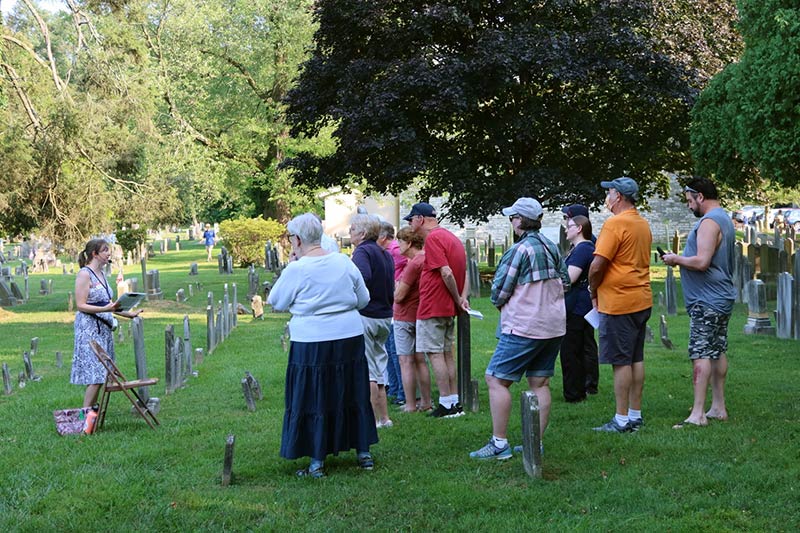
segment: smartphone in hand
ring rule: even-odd
[[[666,252],[659,246],[657,246],[657,251],[662,260]]]

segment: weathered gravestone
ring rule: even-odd
[[[458,392],[461,403],[469,408],[477,405],[473,398],[477,395],[477,389],[473,389],[473,383],[471,377],[471,346],[470,341],[471,337],[470,316],[465,312],[461,312],[457,319],[456,343],[457,345],[457,382]]]
[[[7,364],[5,361],[2,365],[2,369],[4,389],[4,394],[9,396],[12,392],[12,388],[10,374]]]
[[[198,263],[194,262],[190,264],[190,270],[189,275],[192,276],[197,276],[198,274]]]
[[[243,394],[245,399],[248,410],[252,412],[256,410],[256,407],[253,394],[250,383],[247,378],[241,379],[241,385],[243,390]]]
[[[57,368],[61,369],[63,366],[63,356],[61,351],[56,351],[55,358],[56,359],[55,363]]]
[[[759,279],[748,282],[748,318],[744,328],[744,334],[752,334],[775,335],[775,329],[771,324],[767,309],[766,288],[764,282]]]
[[[12,291],[9,285],[7,284],[5,279],[0,279],[0,307],[10,307],[15,306],[20,304],[20,303]]]
[[[188,315],[185,315],[183,321],[183,359],[181,369],[184,380],[188,378],[188,376],[193,374],[192,357],[192,347],[191,340],[190,323]]]
[[[23,354],[23,361],[25,369],[25,378],[30,381],[41,381],[41,376],[35,374],[33,367],[31,358],[29,352],[25,351]]]
[[[155,269],[147,271],[146,277],[147,275],[147,280],[146,284],[147,288],[147,296],[148,300],[159,300],[163,299],[163,293],[160,286],[160,282],[159,271]]]
[[[232,473],[234,450],[235,436],[231,434],[226,437],[226,444],[224,458],[222,478],[222,486],[229,486],[232,480]]]
[[[543,471],[542,466],[541,443],[540,410],[537,397],[532,391],[522,391],[521,396],[522,434],[523,446],[523,462],[526,473],[533,478],[541,478]]]
[[[777,305],[776,314],[776,329],[777,337],[783,339],[792,339],[792,297],[793,275],[783,272],[778,275]]]
[[[800,340],[800,253],[795,253],[792,259],[792,271],[794,282],[792,288],[793,295],[792,300],[792,332],[794,340]]]
[[[660,330],[661,342],[666,348],[671,350],[675,348],[671,340],[669,339],[666,319],[664,315],[661,315],[660,320]]]
[[[35,337],[31,339],[30,348],[30,355],[33,359],[37,353],[40,340],[39,337]]]
[[[667,274],[665,284],[667,315],[672,316],[677,316],[677,287],[672,266],[667,266]]]
[[[145,344],[144,340],[143,323],[142,318],[138,316],[131,320],[131,336],[133,339],[133,346],[137,379],[144,380],[148,378]],[[140,387],[137,391],[144,404],[156,415],[160,409],[160,402],[158,398],[151,398],[150,395],[149,387]]]
[[[182,303],[186,301],[185,290],[182,288],[176,292],[176,302],[178,303]]]

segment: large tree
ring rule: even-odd
[[[319,0],[315,14],[319,24],[314,55],[305,65],[296,88],[289,93],[289,115],[295,136],[316,136],[324,127],[333,126],[336,150],[327,154],[303,152],[289,162],[300,182],[325,186],[347,186],[363,180],[376,191],[400,192],[418,180],[422,197],[447,193],[451,219],[484,218],[521,195],[536,196],[552,206],[579,199],[593,204],[602,201],[598,181],[628,173],[639,180],[645,192],[664,191],[667,184],[660,171],[689,169],[687,115],[702,85],[737,52],[737,37],[731,28],[736,14],[732,2],[710,1],[567,0],[540,2],[521,0],[485,1],[451,0]]]
[[[741,19],[740,28],[745,44],[741,60],[730,65],[715,77],[701,95],[692,113],[691,140],[697,171],[715,176],[719,181],[749,197],[765,198],[765,190],[800,185],[800,57],[800,9],[797,2],[785,0],[740,0]]]

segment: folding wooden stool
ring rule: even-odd
[[[99,409],[97,424],[97,428],[102,428],[111,393],[120,391],[124,393],[139,414],[148,424],[152,429],[156,429],[154,424],[160,425],[154,414],[141,399],[136,390],[140,387],[155,385],[159,378],[151,378],[127,381],[114,362],[103,348],[96,341],[91,340],[90,345],[101,364],[105,367],[107,374]]]

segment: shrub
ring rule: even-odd
[[[284,234],[286,230],[284,225],[272,219],[255,218],[251,219],[240,218],[221,222],[220,226],[221,242],[242,266],[247,266],[263,261],[264,253],[264,246],[268,240],[275,242]]]
[[[123,250],[125,252],[134,252],[139,249],[140,246],[146,242],[147,235],[146,228],[142,227],[138,229],[129,229],[117,230],[115,233],[117,242]]]

